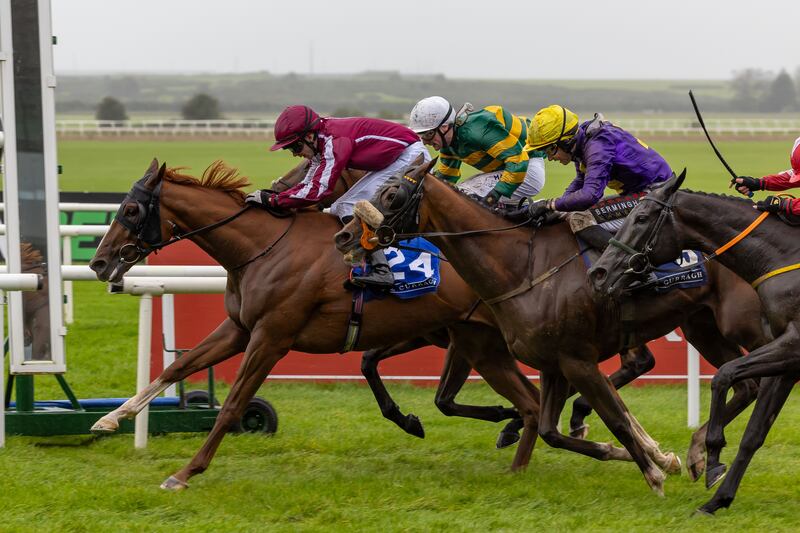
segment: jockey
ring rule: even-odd
[[[296,105],[285,108],[275,123],[275,142],[270,150],[287,149],[296,157],[303,157],[311,161],[305,176],[299,183],[279,194],[265,189],[249,194],[245,202],[271,211],[279,211],[316,204],[331,193],[344,168],[369,171],[331,206],[330,212],[346,222],[352,217],[354,204],[361,199],[369,200],[386,180],[411,165],[421,153],[427,161],[430,157],[416,134],[406,127],[392,122],[371,118],[322,118],[308,106]],[[358,286],[370,285],[389,289],[395,281],[383,251],[376,249],[369,256],[371,267],[368,273],[350,280]]]
[[[489,205],[515,201],[537,194],[545,184],[544,152],[527,152],[523,149],[526,139],[528,123],[527,119],[513,115],[499,106],[489,106],[474,112],[471,104],[465,104],[457,114],[447,100],[439,96],[432,96],[419,101],[411,111],[409,127],[418,134],[424,143],[439,151],[440,162],[433,174],[453,183],[457,182],[461,175],[461,163],[465,162],[484,172],[460,183],[459,189],[477,194]]]
[[[739,176],[735,181],[737,190],[742,194],[749,195],[751,191],[769,190],[774,191],[781,191],[800,186],[800,136],[794,143],[790,156],[791,168],[778,174],[768,175],[758,179],[747,176]],[[800,221],[800,199],[775,196],[767,196],[764,200],[757,202],[756,208],[762,211],[784,214],[789,221]]]
[[[621,195],[628,195],[646,190],[655,184],[669,179],[672,175],[672,170],[662,156],[629,133],[607,121],[598,112],[592,120],[580,123],[576,114],[559,105],[552,105],[538,111],[531,122],[527,138],[526,150],[544,150],[549,160],[559,162],[564,165],[574,162],[577,174],[560,198],[532,202],[526,209],[508,215],[515,218],[527,216],[537,220],[551,212],[572,212],[568,218],[573,232],[589,244],[601,250],[607,245],[610,234],[607,230],[597,225],[592,214],[588,210],[602,199],[606,186],[614,189]]]

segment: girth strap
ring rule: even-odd
[[[774,270],[768,273],[761,276],[752,282],[751,286],[755,289],[762,283],[768,279],[775,276],[788,272],[795,270],[800,269],[800,262],[795,264],[791,265]]]
[[[358,290],[353,292],[351,311],[344,346],[340,353],[352,351],[357,344],[360,336],[360,331],[363,319],[364,290]]]

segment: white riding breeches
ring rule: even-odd
[[[375,194],[388,179],[394,176],[413,163],[418,156],[422,153],[425,162],[430,161],[430,154],[421,141],[408,146],[393,163],[382,169],[369,172],[360,179],[330,206],[330,213],[340,218],[352,216],[355,203],[361,200],[371,200]]]
[[[528,166],[525,178],[522,184],[518,187],[510,198],[505,197],[501,198],[501,203],[508,204],[516,204],[523,198],[528,197],[532,197],[538,194],[544,186],[545,182],[545,176],[544,159],[536,157],[529,160]],[[457,187],[463,192],[483,197],[491,191],[499,180],[504,171],[501,170],[491,172],[478,174],[458,184]]]

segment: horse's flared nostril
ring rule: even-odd
[[[99,273],[106,269],[107,263],[105,260],[99,259],[93,259],[89,264],[91,271],[92,269],[95,273]]]
[[[598,288],[598,285],[603,283],[607,276],[607,272],[605,268],[595,267],[590,269],[588,273],[589,277],[595,288]]]
[[[351,232],[343,230],[336,234],[335,239],[335,243],[338,249],[342,250],[341,249],[350,243],[353,239],[353,235]]]

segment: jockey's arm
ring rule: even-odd
[[[285,191],[278,194],[275,200],[276,205],[283,208],[296,208],[315,204],[331,194],[340,176],[350,159],[354,146],[353,140],[345,137],[334,138],[329,136],[325,141],[320,159],[312,162],[302,181]]]
[[[491,127],[485,134],[483,141],[490,145],[485,149],[486,153],[496,160],[502,162],[503,173],[494,189],[503,196],[510,197],[523,182],[527,173],[529,158],[528,153],[524,151],[523,146],[516,137],[506,130],[504,126],[498,122],[492,122]]]
[[[791,183],[790,180],[793,175],[793,170],[788,170],[786,171],[772,175],[768,175],[761,178],[762,189],[765,190],[778,191],[782,191],[794,188],[800,187],[800,182]]]
[[[462,160],[442,150],[439,155],[439,162],[433,174],[437,177],[452,183],[456,183],[461,178],[461,171],[460,169]]]
[[[309,160],[304,159],[304,160],[284,175],[274,180],[270,185],[270,189],[271,189],[277,192],[281,192],[286,190],[297,184],[306,174],[310,164]]]
[[[612,165],[613,152],[605,149],[591,151],[586,154],[585,172],[579,188],[572,190],[568,189],[562,196],[554,201],[554,208],[559,211],[581,211],[589,208],[602,198],[610,177]],[[571,185],[576,185],[577,179]]]

